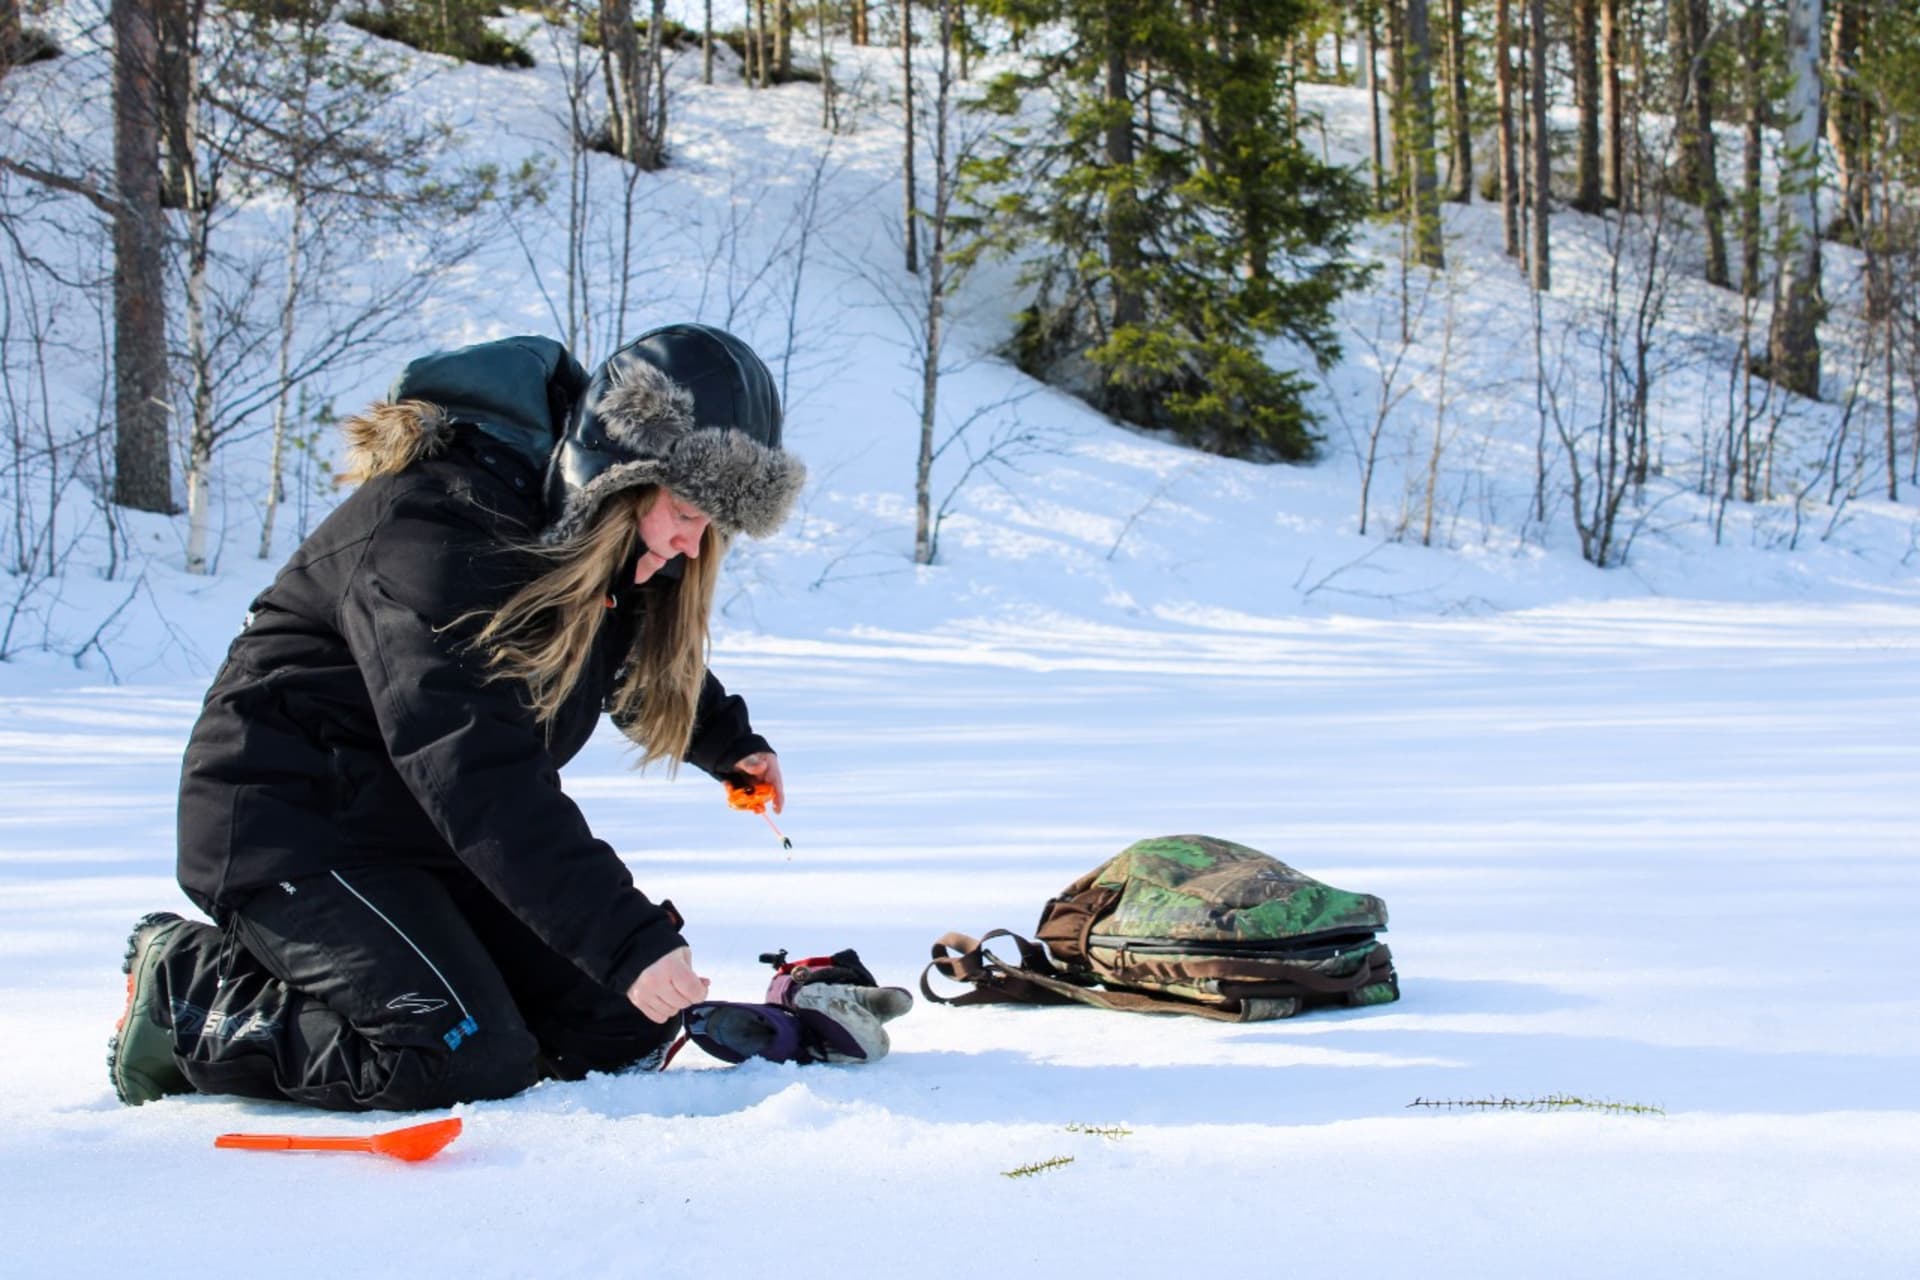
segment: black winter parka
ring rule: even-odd
[[[536,536],[544,519],[541,469],[523,453],[475,431],[460,431],[446,453],[365,483],[314,531],[252,608],[205,702],[186,754],[179,808],[179,880],[190,897],[217,920],[263,886],[377,863],[466,868],[549,945],[606,986],[622,991],[652,962],[683,943],[674,917],[635,888],[628,870],[561,789],[559,771],[589,739],[655,589],[615,585],[582,679],[548,725],[536,724],[520,682],[485,679],[481,656],[465,646],[485,616],[536,573],[532,557],[509,546]],[[768,744],[751,730],[745,704],[707,675],[687,762],[715,775]]]

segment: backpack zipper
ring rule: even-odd
[[[1240,957],[1269,956],[1308,960],[1330,958],[1359,945],[1377,941],[1371,930],[1344,930],[1305,935],[1289,939],[1254,941],[1204,940],[1185,942],[1176,940],[1133,938],[1096,934],[1089,935],[1086,945],[1143,954]]]

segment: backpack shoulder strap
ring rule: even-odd
[[[991,931],[977,939],[956,932],[945,934],[933,944],[931,962],[922,970],[920,989],[931,1002],[961,1006],[991,1003],[1060,1004],[1072,999],[1054,989],[1066,984],[1041,972],[1053,968],[1040,945],[1004,929]],[[936,971],[946,978],[971,985],[973,989],[949,998],[934,991],[929,978]],[[986,946],[1000,936],[1011,940],[1019,952],[1020,964],[1007,964]]]
[[[920,989],[931,1002],[960,1006],[999,1003],[1054,1005],[1076,1002],[1110,1010],[1150,1013],[1188,1014],[1221,1021],[1238,1022],[1248,1020],[1245,1010],[1088,986],[1056,971],[1041,945],[1006,930],[993,930],[977,940],[959,933],[948,933],[933,944],[932,959],[921,974]],[[946,998],[933,990],[929,979],[936,970],[949,979],[970,984],[974,989]],[[999,936],[1011,939],[1021,957],[1021,965],[1008,964],[985,945]]]

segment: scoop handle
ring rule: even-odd
[[[371,1141],[363,1137],[312,1137],[276,1134],[236,1134],[219,1135],[214,1141],[217,1148],[271,1151],[309,1150],[314,1151],[372,1151]]]

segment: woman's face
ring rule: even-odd
[[[636,585],[646,582],[676,555],[684,555],[691,559],[697,558],[709,521],[705,513],[662,486],[651,506],[640,516],[638,522],[643,551],[637,563],[634,579]]]

